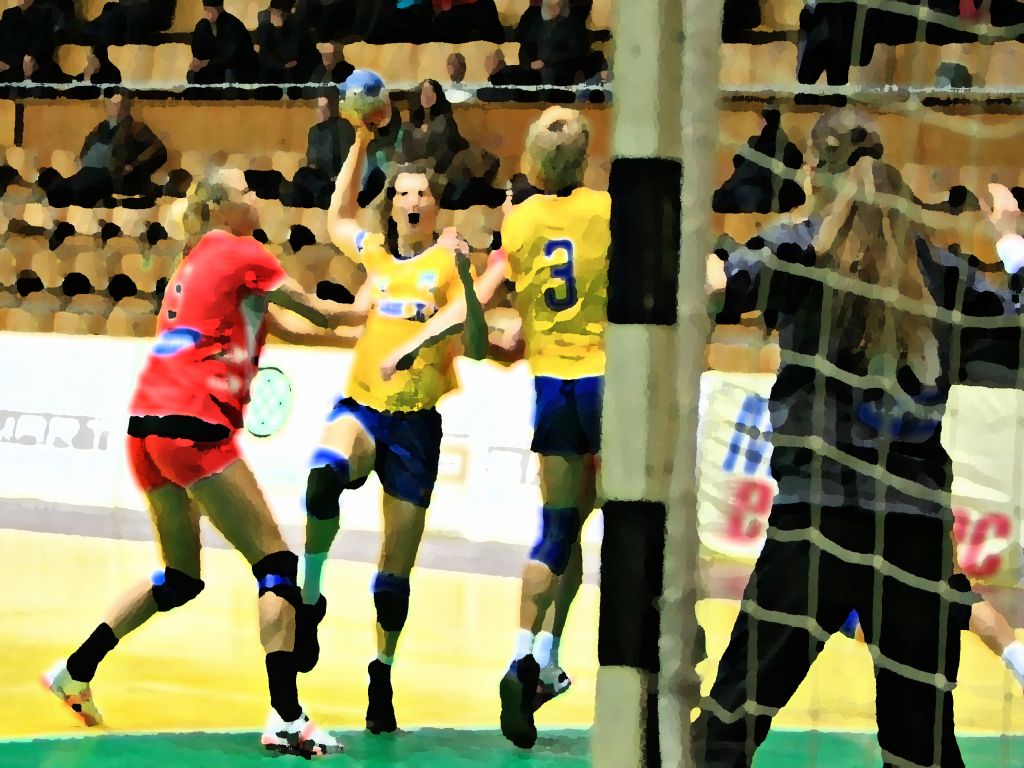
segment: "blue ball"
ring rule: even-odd
[[[370,97],[377,97],[386,86],[383,80],[377,73],[367,70],[355,70],[344,82],[339,85],[339,89],[343,98],[350,93],[360,93]]]

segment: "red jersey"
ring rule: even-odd
[[[265,294],[280,286],[287,276],[276,257],[251,237],[237,237],[221,230],[205,234],[170,277],[160,309],[155,342],[141,376],[129,410],[132,416],[189,416],[234,429],[241,428],[244,408],[266,336],[265,317],[267,302]]]

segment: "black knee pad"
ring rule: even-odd
[[[152,578],[153,585],[152,592],[158,611],[165,612],[181,606],[198,596],[205,586],[203,581],[172,568],[167,568],[163,571],[155,573]]]
[[[373,584],[373,593],[378,623],[385,632],[400,632],[403,628],[408,615],[410,592],[408,579],[390,574],[378,573]]]
[[[305,500],[307,515],[320,520],[331,520],[339,517],[340,513],[339,499],[341,494],[346,488],[355,487],[349,482],[347,466],[343,472],[334,466],[321,466],[311,469],[308,476]]]
[[[269,592],[279,596],[297,609],[301,606],[301,592],[297,585],[298,557],[290,551],[280,551],[266,556],[251,568],[259,586],[259,596],[261,597]]]

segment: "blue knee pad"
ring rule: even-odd
[[[572,548],[578,539],[581,528],[578,510],[574,508],[556,508],[544,506],[542,510],[542,524],[540,537],[530,552],[530,559],[543,563],[556,575],[562,575],[567,567]]]
[[[407,618],[410,595],[410,583],[408,578],[392,574],[378,572],[375,576],[372,587],[378,623],[385,632],[401,632]]]
[[[195,598],[203,590],[205,585],[203,581],[172,568],[167,568],[163,571],[155,572],[152,577],[152,595],[159,611],[165,612],[181,606]]]

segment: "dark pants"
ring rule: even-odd
[[[875,663],[877,734],[885,766],[893,765],[890,754],[919,765],[963,768],[954,732],[952,692],[898,673],[899,666],[910,668],[923,678],[939,672],[951,682],[956,680],[960,653],[960,631],[968,626],[970,593],[965,578],[952,576],[951,522],[934,518],[897,514],[880,517],[855,509],[823,509],[816,531],[846,552],[870,556],[875,553],[876,523],[884,525],[882,555],[887,564],[924,579],[956,583],[964,602],[958,602],[880,572],[871,565],[843,561],[810,540],[806,530],[812,521],[808,505],[773,508],[766,542],[744,594],[744,604],[719,667],[717,679],[694,730],[697,764],[709,768],[735,768],[751,766],[754,752],[767,736],[774,713],[788,702],[825,644],[820,634],[835,635],[853,609],[859,612],[867,643],[877,647],[882,660]],[[788,615],[798,627],[774,622],[770,612]],[[808,617],[819,636],[804,627]],[[941,739],[936,742],[936,723],[941,723]],[[747,712],[755,701],[759,708],[753,713]]]

